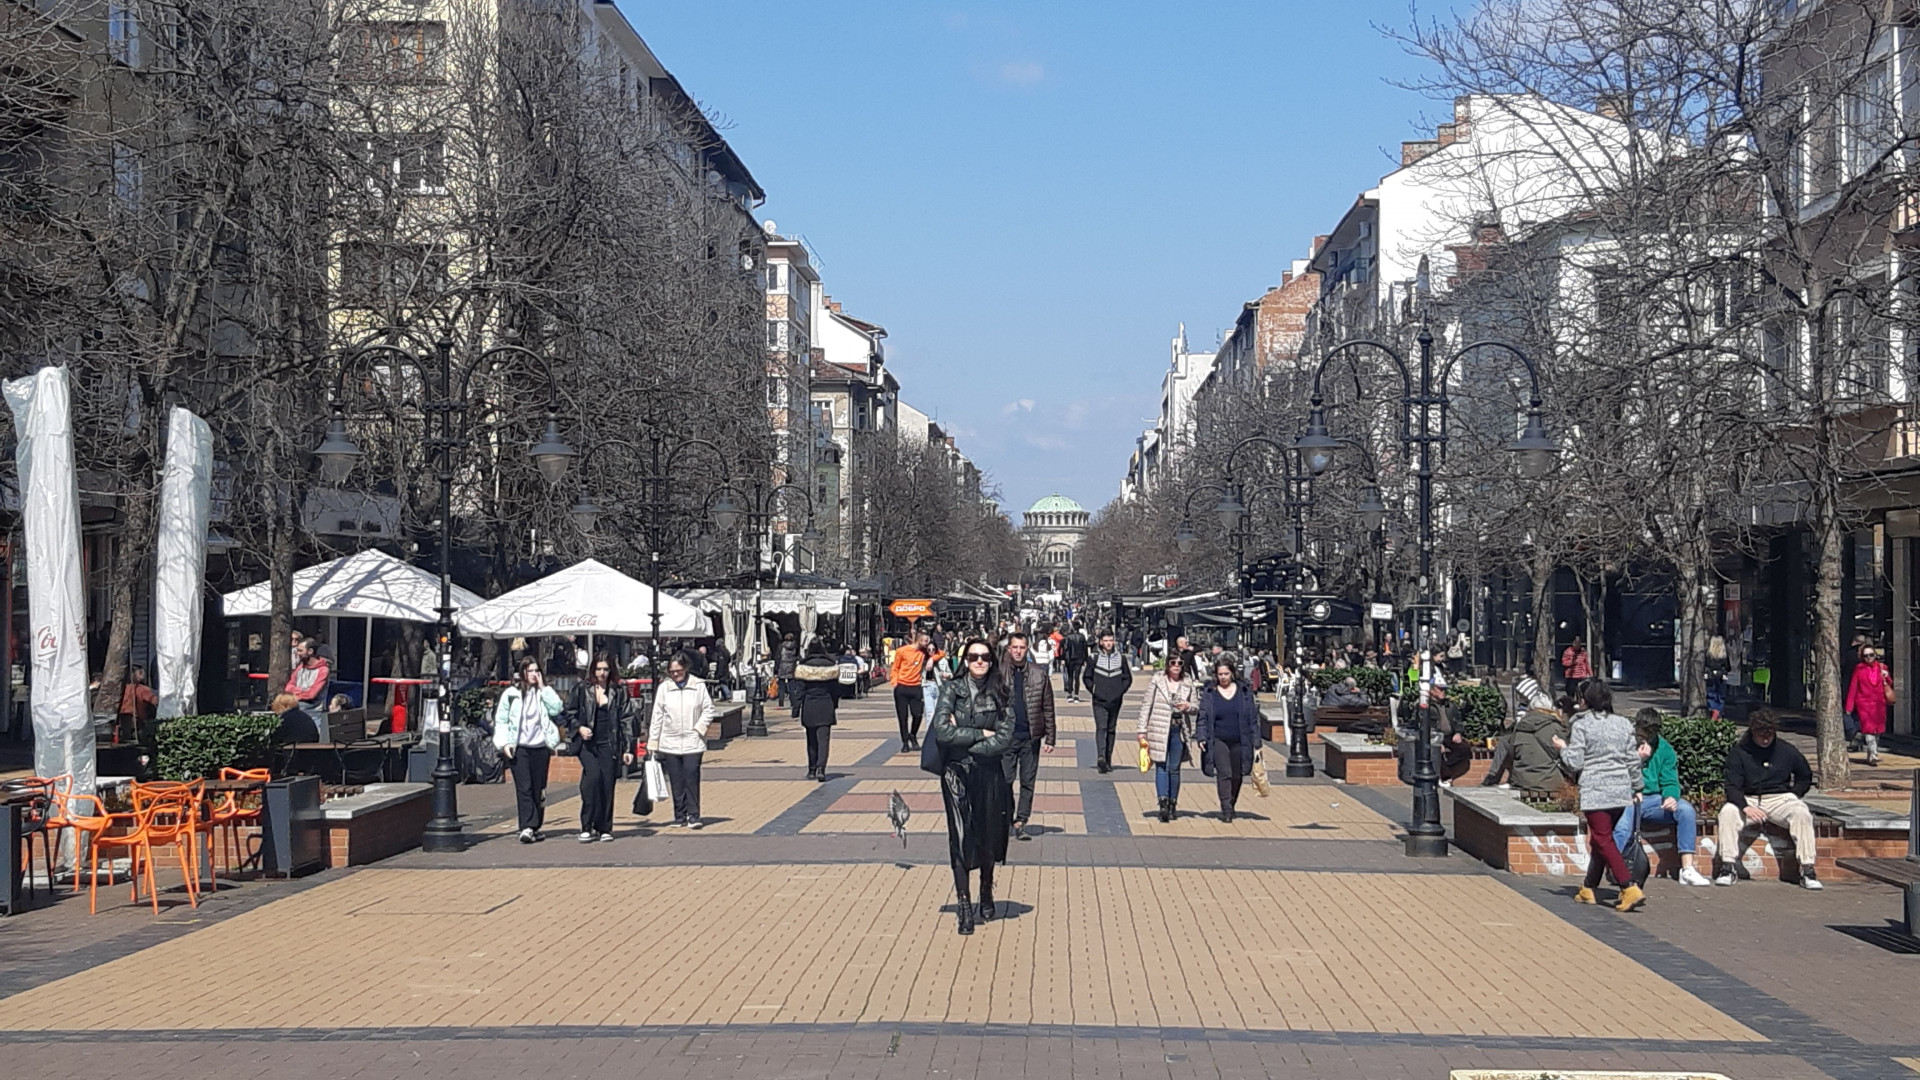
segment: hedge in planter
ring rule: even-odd
[[[1350,667],[1342,669],[1323,668],[1313,671],[1310,676],[1310,682],[1317,690],[1324,691],[1340,680],[1350,676],[1354,678],[1358,687],[1367,692],[1374,706],[1386,707],[1394,692],[1394,675],[1385,669],[1366,667]]]
[[[1461,733],[1472,742],[1498,737],[1504,730],[1507,706],[1504,697],[1496,687],[1484,684],[1449,688],[1448,694],[1459,720]]]
[[[222,767],[257,768],[269,765],[275,734],[281,720],[277,716],[209,714],[175,718],[159,722],[157,734],[156,772],[162,779],[185,780],[216,777]]]
[[[1681,790],[1689,800],[1699,802],[1703,796],[1718,797],[1723,793],[1726,756],[1741,734],[1740,727],[1727,720],[1714,720],[1705,716],[1683,717],[1663,716],[1660,734],[1675,749]]]

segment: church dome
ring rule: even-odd
[[[1031,506],[1026,513],[1030,515],[1038,513],[1071,513],[1082,514],[1086,513],[1083,507],[1072,499],[1057,494],[1053,494],[1039,500]]]

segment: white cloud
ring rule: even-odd
[[[1046,73],[1044,65],[1034,61],[1011,61],[999,64],[998,75],[1000,82],[1016,86],[1032,86],[1044,80]]]
[[[1024,398],[1006,403],[1000,411],[1003,416],[1024,412],[1032,412],[1036,404],[1034,400]]]

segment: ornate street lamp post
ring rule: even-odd
[[[379,356],[414,367],[434,396],[424,403],[427,457],[436,464],[439,489],[439,569],[441,596],[437,634],[438,671],[433,696],[437,703],[438,760],[432,774],[431,816],[422,836],[422,849],[431,852],[459,851],[464,845],[457,804],[457,778],[452,745],[452,644],[455,626],[451,595],[452,489],[455,452],[467,445],[463,432],[455,430],[455,415],[467,412],[472,373],[493,361],[512,357],[530,360],[544,372],[548,385],[545,432],[527,453],[544,479],[552,485],[563,479],[577,454],[561,437],[558,422],[558,394],[552,366],[545,357],[519,345],[505,344],[482,350],[463,368],[457,394],[453,382],[452,341],[444,338],[435,343],[432,360],[395,344],[367,343],[347,353],[338,367],[327,434],[315,451],[322,478],[333,484],[344,482],[363,454],[348,436],[342,402],[347,369]]]

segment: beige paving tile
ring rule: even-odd
[[[726,834],[753,833],[817,788],[815,782],[803,780],[716,780],[704,777],[701,783],[703,830]],[[670,805],[657,804],[653,814],[643,818],[630,812],[637,779],[618,783],[615,794],[614,834],[662,826],[671,818]],[[549,803],[545,817],[548,842],[578,830],[581,801],[577,796]],[[483,835],[511,834],[517,831],[517,821],[507,820],[478,831]]]
[[[1152,782],[1122,782],[1114,784],[1132,834],[1151,836],[1230,837],[1330,840],[1394,840],[1401,827],[1331,787],[1273,785],[1269,797],[1259,798],[1249,782],[1241,793],[1235,823],[1229,826],[1218,819],[1219,804],[1214,782],[1194,769],[1184,771],[1179,818],[1163,825],[1157,818],[1158,800]]]
[[[703,767],[776,767],[806,769],[807,751],[804,738],[780,737],[750,739],[741,737],[730,740],[724,747],[709,750],[703,759]],[[837,729],[829,749],[829,761],[837,766],[845,766],[861,759],[881,745],[879,739],[841,738]]]
[[[1758,1034],[1493,880],[1472,876],[1013,866],[1002,870],[998,893],[1019,911],[965,939],[953,934],[948,870],[877,862],[857,865],[361,871],[3,1001],[4,1030],[70,1029],[78,1016],[97,1029],[321,1028],[889,1022],[1187,1026],[1224,1029],[1760,1041]],[[179,993],[192,972],[247,972],[245,993]],[[1595,1011],[1579,1003],[1577,985],[1634,995],[1635,1009]],[[1261,927],[1251,938],[1210,930],[1226,924]],[[682,912],[700,912],[702,932],[687,934]],[[605,927],[620,927],[621,948],[605,948]]]

